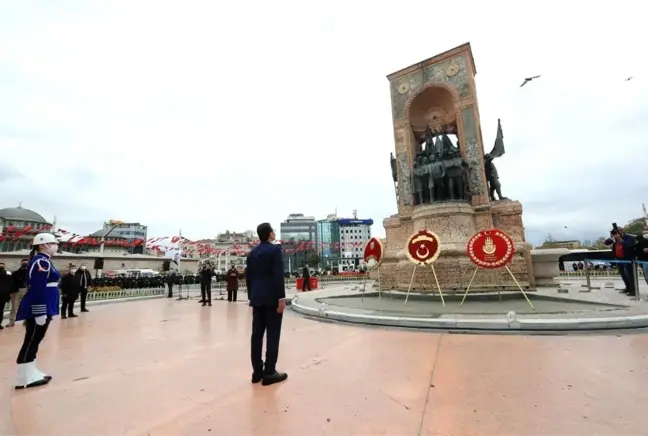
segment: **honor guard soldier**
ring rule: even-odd
[[[38,370],[35,362],[40,344],[44,338],[52,317],[59,314],[59,294],[58,285],[60,274],[49,259],[58,251],[58,242],[53,234],[47,233],[42,233],[35,236],[28,266],[27,275],[27,291],[20,304],[17,315],[17,321],[25,320],[25,336],[16,361],[18,368],[18,379],[15,385],[16,389],[40,386],[48,383],[53,378]]]

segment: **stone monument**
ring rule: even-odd
[[[475,269],[466,254],[466,245],[470,237],[478,231],[493,228],[503,230],[514,240],[516,253],[510,267],[523,287],[535,288],[530,245],[525,240],[521,203],[502,197],[499,175],[493,161],[504,154],[503,132],[499,122],[495,145],[490,153],[484,153],[475,80],[476,70],[470,44],[467,43],[389,75],[395,144],[395,156],[391,160],[397,195],[398,213],[383,221],[386,232],[385,256],[380,268],[381,284],[383,289],[407,290],[414,266],[406,259],[405,244],[410,234],[424,228],[435,232],[442,241],[441,255],[435,265],[442,290],[464,289]],[[518,289],[506,270],[479,270],[473,284],[474,290]],[[431,269],[417,268],[412,289],[424,292],[436,288]],[[457,135],[458,143],[454,145],[448,135]]]

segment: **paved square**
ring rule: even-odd
[[[211,309],[190,301],[161,299],[91,307],[91,312],[74,319],[54,321],[40,351],[38,366],[55,377],[48,386],[14,393],[15,356],[23,334],[22,326],[0,331],[0,373],[3,381],[0,396],[0,435],[315,435],[631,435],[644,434],[648,426],[648,336],[642,334],[566,336],[464,335],[392,330],[311,321],[289,312],[285,317],[278,367],[290,373],[287,383],[266,387],[251,384],[249,359],[250,309],[243,303],[215,302]]]

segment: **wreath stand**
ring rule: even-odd
[[[524,290],[509,267],[508,264],[512,261],[514,254],[514,247],[513,240],[505,233],[496,229],[481,231],[474,235],[469,241],[467,245],[467,255],[476,267],[462,298],[460,306],[463,306],[476,275],[480,268],[489,269],[494,269],[505,268],[532,309],[535,310],[535,308]],[[498,288],[498,296],[501,302],[501,293]]]
[[[443,306],[446,307],[443,293],[441,289],[435,269],[433,264],[439,256],[441,251],[441,242],[438,236],[434,233],[428,230],[423,229],[411,235],[406,244],[406,251],[408,259],[414,264],[413,272],[410,281],[404,303],[406,305],[412,288],[415,275],[418,267],[423,267],[429,264],[431,268],[435,281]],[[425,248],[425,251],[420,251]]]

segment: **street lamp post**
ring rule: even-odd
[[[109,220],[108,224],[112,226],[111,227],[101,238],[99,257],[103,259],[104,254],[105,240],[113,230],[124,223],[123,221],[115,220]],[[100,277],[102,273],[102,269],[97,269],[95,273],[96,277]]]

